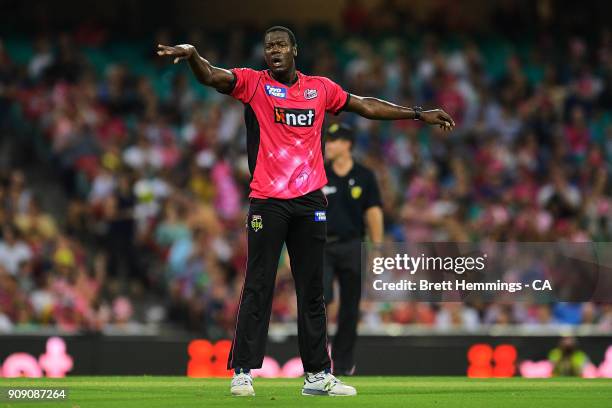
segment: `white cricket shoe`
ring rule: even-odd
[[[231,394],[234,396],[255,396],[253,385],[253,379],[249,371],[245,372],[244,370],[238,370],[237,369],[238,373],[235,372],[231,382]]]
[[[302,391],[302,395],[342,396],[353,396],[357,394],[356,389],[353,387],[345,384],[329,372],[325,371],[322,371],[318,373],[306,373],[305,376],[304,385]]]

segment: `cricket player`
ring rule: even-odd
[[[230,389],[233,396],[255,395],[251,370],[262,366],[267,338],[277,268],[282,247],[286,242],[297,295],[299,349],[305,373],[302,395],[356,395],[355,388],[343,383],[332,374],[327,345],[326,313],[323,291],[323,265],[326,236],[326,199],[321,189],[327,184],[322,149],[322,128],[326,111],[337,115],[343,111],[353,112],[370,119],[385,120],[415,119],[450,130],[455,124],[452,118],[441,109],[425,110],[401,106],[375,98],[350,94],[329,78],[304,74],[296,69],[298,46],[293,32],[286,27],[274,26],[264,32],[263,55],[268,68],[260,71],[247,68],[224,69],[214,66],[191,45],[185,44],[174,46],[158,45],[157,55],[171,57],[175,62],[186,61],[199,82],[244,103],[248,159],[251,175],[248,220],[248,259],[233,341],[228,361],[228,369],[235,369]]]

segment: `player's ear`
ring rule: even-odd
[[[297,49],[297,45],[294,45],[293,48],[293,56],[296,57],[297,57],[298,52]]]

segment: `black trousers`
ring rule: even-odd
[[[261,368],[264,358],[276,276],[283,243],[287,245],[297,297],[299,350],[305,372],[318,372],[332,367],[327,348],[327,325],[323,289],[323,261],[326,232],[325,210],[328,203],[323,193],[319,190],[294,199],[251,199],[247,222],[248,234],[248,255],[247,268],[239,306],[236,328],[228,361],[227,368]]]
[[[338,323],[332,346],[332,354],[334,373],[342,374],[352,372],[355,365],[354,356],[354,351],[357,338],[357,327],[360,315],[359,307],[361,296],[361,239],[356,239],[348,241],[332,242],[327,244],[325,255],[324,282],[326,303],[332,303],[334,295],[334,281],[336,277],[339,284],[339,310],[337,319]]]

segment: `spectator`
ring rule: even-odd
[[[14,226],[6,225],[3,229],[3,241],[0,242],[0,264],[7,272],[13,276],[17,275],[19,270],[22,266],[22,264],[31,262],[33,258],[33,254],[28,245],[23,241],[19,239],[19,232]]]

